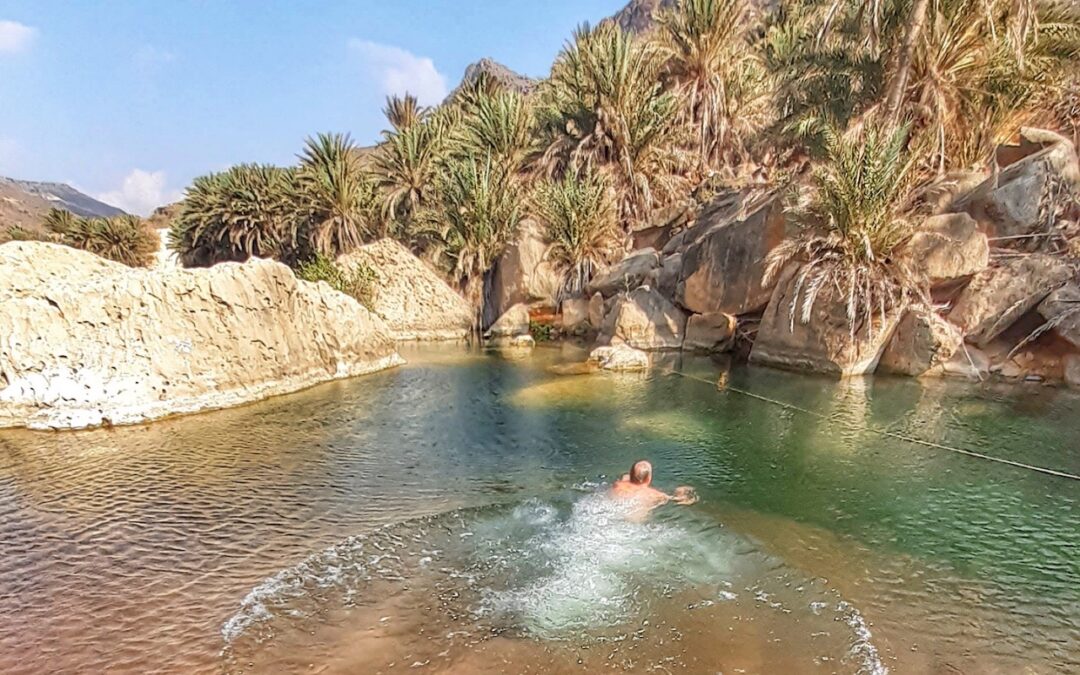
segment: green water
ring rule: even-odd
[[[573,550],[604,544],[608,525],[579,515],[581,502],[640,458],[652,459],[660,488],[694,485],[702,502],[683,511],[667,506],[652,526],[677,528],[627,533],[629,543],[682,533],[667,549],[698,565],[690,540],[726,554],[725,562],[681,575],[660,549],[641,552],[673,581],[651,598],[658,579],[630,587],[633,557],[602,568],[631,602],[618,606],[612,629],[651,620],[699,637],[672,651],[675,672],[715,672],[725,666],[725,652],[708,647],[724,621],[767,622],[755,577],[772,579],[767,596],[810,585],[858,611],[872,635],[878,666],[896,672],[1070,672],[1080,668],[1080,483],[885,437],[869,427],[1076,474],[1080,473],[1080,396],[1047,387],[878,378],[844,382],[673,357],[663,365],[682,373],[556,375],[547,366],[583,358],[572,348],[539,349],[529,358],[445,348],[407,350],[408,366],[239,409],[173,420],[141,428],[71,434],[0,433],[0,531],[8,551],[0,563],[0,662],[7,672],[126,671],[212,672],[222,667],[222,649],[242,644],[246,666],[226,660],[225,669],[268,671],[292,658],[348,673],[337,635],[358,632],[360,606],[391,614],[384,606],[411,590],[399,580],[359,581],[313,569],[309,555],[344,569],[363,561],[353,539],[387,528],[389,542],[415,542],[404,576],[420,575],[427,559],[471,576],[467,588],[476,596],[525,597],[540,579],[545,602],[556,588],[589,582]],[[730,656],[740,663],[794,663],[797,669],[855,672],[876,666],[838,654],[812,663],[795,653],[817,640],[822,620],[793,594],[791,615],[762,633],[760,654]],[[572,671],[587,643],[567,645],[523,622],[493,649],[503,661],[490,672]],[[478,622],[474,606],[461,601],[434,616],[426,605],[395,609],[414,627],[392,639],[402,655],[424,651],[414,641],[427,621],[441,630]],[[684,597],[713,598],[726,587],[739,607],[696,624],[683,624]],[[548,567],[522,564],[563,531],[584,527],[581,542]],[[529,504],[555,514],[551,529],[530,530],[509,515]],[[273,596],[281,579],[295,581],[296,594],[284,599]],[[447,648],[456,673],[476,669]],[[773,642],[791,661],[769,662]],[[741,392],[757,394],[810,412],[769,403]],[[431,577],[431,586],[447,593],[446,579]],[[641,661],[627,661],[622,669],[646,671]],[[367,539],[363,563],[379,542]],[[454,670],[433,660],[428,670]]]

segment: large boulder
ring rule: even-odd
[[[687,315],[656,291],[647,287],[640,287],[626,295],[619,297],[605,317],[601,331],[601,341],[613,343],[621,341],[634,348],[645,350],[675,350],[681,348],[687,320]]]
[[[472,328],[474,314],[467,301],[455,291],[428,265],[395,240],[383,239],[361,247],[337,260],[340,266],[359,264],[367,265],[375,274],[375,291],[371,309],[384,320],[397,340],[457,340],[465,338]]]
[[[655,268],[659,266],[659,256],[652,248],[633,252],[626,257],[592,279],[586,287],[589,294],[600,292],[605,298],[614,296],[618,293],[634,289],[641,285]]]
[[[539,224],[529,218],[521,222],[515,239],[496,260],[486,288],[488,315],[484,317],[486,327],[496,319],[517,303],[541,303],[554,307],[561,283],[561,279],[547,258],[549,245]]]
[[[930,374],[945,374],[945,366],[962,346],[963,334],[959,329],[935,313],[924,308],[909,310],[900,321],[880,360],[879,367],[881,371],[912,376],[920,376]]]
[[[959,208],[965,208],[988,228],[991,237],[1014,237],[1035,233],[1045,228],[1047,199],[1064,191],[1080,194],[1080,170],[1075,147],[1069,139],[1050,131],[1026,128],[1021,131],[1021,144],[998,152],[1000,162],[1012,162],[973,191],[969,198],[958,203]]]
[[[591,328],[598,330],[601,328],[605,314],[605,303],[602,295],[598,292],[593,294],[588,303],[588,320]]]
[[[800,321],[806,288],[798,288],[796,267],[792,266],[782,274],[762,319],[750,356],[751,362],[781,368],[831,374],[842,377],[873,373],[906,308],[898,305],[885,313],[884,317],[878,312],[856,324],[853,332],[847,316],[845,297],[831,284],[825,284],[820,290],[807,324]]]
[[[519,303],[510,308],[492,324],[486,332],[488,338],[508,338],[529,335],[530,331],[530,315],[526,304]]]
[[[729,350],[733,344],[737,322],[736,318],[730,315],[721,313],[691,315],[688,320],[683,345],[683,350],[710,352],[720,352]]]
[[[984,347],[1040,302],[1053,290],[1067,281],[1073,274],[1071,267],[1060,259],[1042,254],[1032,254],[1011,259],[998,266],[989,268],[976,275],[960,295],[949,315],[949,320],[964,331],[969,342]]]
[[[714,220],[714,211],[705,209],[694,229],[706,228],[684,252],[681,260],[682,267],[675,297],[679,305],[695,313],[711,313],[720,312],[736,315],[762,310],[770,300],[771,289],[763,280],[768,253],[785,239],[786,225],[782,204],[773,198],[743,220]]]
[[[1047,321],[1053,323],[1055,332],[1075,347],[1080,348],[1080,286],[1076,283],[1070,283],[1050,293],[1047,297],[1038,307],[1039,314]]]
[[[906,252],[919,269],[923,270],[932,282],[946,281],[976,274],[989,265],[989,244],[986,235],[978,230],[978,223],[966,213],[955,213],[929,217],[913,235],[905,247]]]
[[[560,320],[562,329],[569,331],[579,330],[585,328],[589,325],[589,299],[581,297],[565,298],[561,304]]]
[[[678,282],[682,267],[682,254],[676,253],[664,258],[659,268],[654,273],[656,280],[656,288],[665,298],[674,298],[678,286]]]
[[[1063,373],[1065,382],[1070,386],[1076,388],[1080,388],[1080,355],[1067,355],[1064,360],[1064,371]]]
[[[73,428],[137,423],[170,415],[232,406],[304,388],[328,380],[371,372],[401,363],[392,334],[383,320],[352,298],[330,288],[327,284],[298,281],[286,266],[265,260],[220,264],[208,269],[136,270],[69,247],[36,242],[14,242],[0,246],[0,427]]]

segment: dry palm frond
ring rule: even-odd
[[[807,228],[802,234],[781,244],[768,255],[765,276],[766,283],[772,283],[791,262],[800,265],[792,280],[795,296],[789,321],[807,323],[821,294],[826,291],[843,300],[852,337],[863,326],[871,335],[890,310],[913,294],[923,294],[924,283],[907,263],[891,254],[910,234],[907,199],[911,183],[912,158],[905,153],[907,131],[905,127],[889,132],[874,124],[866,124],[859,134],[843,135],[829,127],[823,131],[826,159],[813,168],[811,188],[800,191],[801,201],[791,209]]]

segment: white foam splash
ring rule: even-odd
[[[862,663],[858,673],[868,675],[888,675],[889,669],[882,661],[878,651],[872,640],[872,635],[866,622],[859,610],[846,601],[840,601],[836,609],[840,614],[839,618],[852,628],[855,637],[855,641],[848,655],[858,658]]]

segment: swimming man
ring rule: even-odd
[[[610,495],[617,500],[633,501],[635,508],[635,516],[643,517],[654,508],[670,501],[682,505],[689,505],[696,502],[697,498],[692,488],[685,486],[677,488],[673,494],[669,495],[657,489],[652,486],[652,464],[644,459],[634,463],[629,473],[624,475],[612,485]]]

